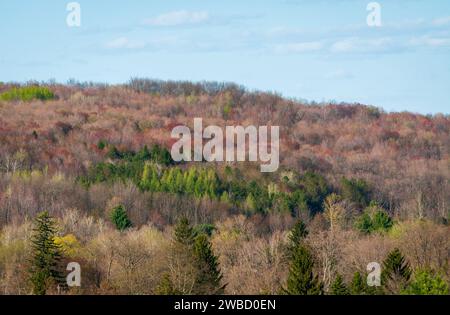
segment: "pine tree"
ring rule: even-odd
[[[350,289],[352,294],[355,295],[361,295],[365,293],[366,285],[362,276],[360,272],[355,272],[351,283]]]
[[[343,280],[342,276],[339,273],[336,277],[336,278],[332,285],[331,290],[333,295],[350,295],[349,289],[347,287]]]
[[[398,293],[405,288],[411,276],[412,271],[408,263],[403,255],[397,247],[391,252],[390,252],[386,258],[383,263],[383,270],[381,276],[381,281],[383,286],[391,293],[397,294]]]
[[[222,275],[219,266],[218,259],[214,254],[211,243],[205,233],[200,232],[196,232],[196,229],[192,228],[187,218],[183,217],[179,221],[175,227],[174,232],[174,242],[172,248],[174,252],[173,258],[182,260],[182,264],[191,278],[185,280],[193,283],[189,292],[183,289],[179,290],[180,294],[222,294],[225,286],[221,286]],[[160,286],[167,291],[172,280],[169,275],[169,279],[163,280]]]
[[[287,284],[287,288],[283,290],[286,294],[293,295],[323,295],[323,285],[318,278],[313,272],[314,263],[313,258],[308,248],[302,244],[298,244],[292,251],[292,253]]]
[[[301,242],[308,234],[308,232],[305,225],[302,220],[298,220],[295,224],[291,231],[288,238],[289,238],[289,249],[292,250],[298,246]]]
[[[196,294],[221,294],[224,290],[224,286],[221,286],[221,281],[223,277],[219,267],[218,258],[214,255],[211,244],[206,235],[203,233],[196,237],[194,245],[194,252],[197,262],[199,271],[196,282],[197,290]]]
[[[54,240],[57,231],[55,223],[46,210],[36,217],[34,231],[31,241],[32,251],[31,266],[29,270],[30,274],[30,279],[33,289],[33,293],[37,295],[45,295],[52,285],[56,285],[60,287],[65,287],[64,278],[61,272],[60,263],[62,256],[60,246],[55,243]]]
[[[180,293],[174,287],[172,283],[171,278],[169,273],[165,273],[162,277],[160,282],[156,288],[155,293],[158,295],[179,295]]]
[[[174,237],[175,241],[183,245],[192,246],[194,242],[194,239],[195,235],[193,229],[190,225],[188,219],[184,217],[180,219],[175,227],[174,233]]]
[[[448,285],[439,274],[435,274],[431,271],[427,270],[419,270],[415,272],[414,279],[408,286],[406,289],[401,292],[402,294],[413,295],[449,295],[449,287]]]
[[[119,205],[113,209],[110,216],[111,220],[116,227],[119,231],[123,231],[131,227],[132,223],[129,218],[123,205]]]

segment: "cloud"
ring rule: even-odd
[[[126,37],[120,37],[106,43],[106,47],[112,49],[136,49],[143,48],[146,46],[145,42],[131,40]]]
[[[450,38],[442,38],[436,37],[425,36],[417,38],[412,38],[409,43],[413,46],[420,46],[439,47],[445,47],[450,46]]]
[[[434,19],[432,22],[433,25],[438,26],[444,26],[450,24],[450,16],[446,17],[443,17]]]
[[[383,52],[387,51],[393,48],[394,44],[393,40],[391,38],[387,37],[372,39],[362,39],[354,37],[337,41],[330,46],[330,51],[334,53],[370,53],[377,52],[375,53]]]
[[[206,11],[198,11],[194,12],[182,10],[180,11],[175,11],[159,15],[157,17],[145,20],[143,23],[147,25],[160,26],[175,26],[184,25],[197,24],[205,22],[209,19],[209,13]]]
[[[276,46],[275,50],[280,53],[301,53],[318,51],[322,49],[324,45],[320,42],[315,41],[317,42],[303,42],[297,43],[281,44]]]

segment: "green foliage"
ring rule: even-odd
[[[343,280],[342,276],[339,274],[338,274],[335,279],[331,287],[331,293],[334,295],[350,295],[350,292]]]
[[[103,150],[105,147],[106,149],[107,143],[105,140],[99,140],[98,145],[97,143],[97,147],[99,150]]]
[[[402,292],[402,294],[413,295],[449,295],[449,287],[447,283],[443,280],[441,276],[430,271],[426,270],[417,270],[414,275],[414,279]]]
[[[323,285],[318,278],[313,272],[314,263],[312,255],[309,249],[304,245],[299,245],[293,250],[292,254],[287,282],[287,286],[284,290],[285,293],[291,295],[323,295]]]
[[[323,203],[326,197],[331,191],[324,177],[318,174],[311,172],[307,172],[299,178],[299,186],[302,191],[304,195],[298,195],[299,200],[296,201],[305,200],[308,207],[312,215],[323,210]]]
[[[365,293],[367,285],[362,276],[360,272],[355,272],[350,286],[350,290],[353,296],[354,295],[361,295]]]
[[[178,222],[175,227],[174,231],[174,235],[175,241],[181,244],[190,246],[194,243],[194,239],[195,235],[193,228],[191,227],[187,218],[183,216]]]
[[[288,247],[290,251],[292,254],[296,247],[298,247],[301,243],[304,238],[308,235],[308,230],[307,232],[306,225],[300,220],[298,220],[295,224],[291,231],[291,232],[288,237],[289,241],[289,243]]]
[[[313,274],[314,262],[311,252],[302,240],[307,234],[304,224],[300,221],[298,221],[291,232],[289,239],[290,240],[289,249],[289,257],[290,261],[289,271],[286,288],[281,289],[285,294],[292,295],[323,295],[323,284],[319,281],[318,276]]]
[[[218,259],[213,253],[212,246],[206,234],[200,234],[195,238],[194,247],[194,254],[196,258],[198,266],[199,272],[196,280],[197,290],[196,294],[222,294],[224,290],[225,286],[221,286],[221,281],[223,277],[220,270],[219,266]]]
[[[200,225],[196,225],[193,229],[194,234],[197,235],[204,234],[210,237],[216,228],[213,224],[198,224]]]
[[[356,204],[360,208],[364,208],[369,204],[370,198],[370,189],[368,185],[364,180],[360,179],[350,179],[342,178],[341,183],[341,194],[343,198],[348,200]]]
[[[0,100],[7,101],[30,101],[36,99],[44,101],[54,99],[55,97],[54,93],[49,89],[45,87],[33,86],[28,86],[24,87],[13,88],[8,91],[4,92],[0,95]]]
[[[132,223],[128,217],[127,213],[123,205],[119,205],[112,209],[110,216],[110,218],[112,222],[119,231],[123,231],[131,227]]]
[[[62,258],[61,247],[54,242],[54,239],[57,231],[55,222],[45,210],[37,216],[35,220],[34,232],[31,241],[32,251],[31,266],[29,270],[30,274],[30,281],[32,285],[34,294],[39,295],[45,295],[52,285],[56,286],[57,285],[64,286],[64,278],[61,272],[60,262]]]
[[[373,203],[369,207],[365,209],[364,213],[355,221],[355,225],[357,229],[363,233],[368,234],[375,232],[385,232],[390,230],[393,225],[393,221],[386,211],[380,207]]]
[[[390,252],[386,258],[383,263],[383,269],[381,275],[381,283],[386,289],[392,293],[399,293],[399,291],[404,289],[410,279],[412,271],[408,263],[403,255],[399,249],[395,248],[394,250]]]
[[[166,273],[162,276],[160,283],[157,286],[154,292],[158,295],[179,295],[182,293],[180,292],[179,292],[175,289],[171,280],[170,274]]]
[[[175,246],[181,246],[181,251],[188,257],[192,257],[192,260],[188,259],[186,260],[185,264],[193,263],[195,270],[195,280],[193,289],[193,293],[198,294],[222,294],[225,286],[221,286],[222,275],[219,266],[218,259],[213,252],[211,243],[208,238],[208,235],[204,233],[198,233],[196,229],[192,228],[187,218],[183,217],[177,223],[174,230],[174,234]],[[168,288],[167,280],[164,288]]]

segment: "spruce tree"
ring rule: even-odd
[[[53,286],[65,287],[64,277],[61,271],[60,264],[62,257],[60,246],[55,243],[54,240],[57,231],[55,222],[46,210],[37,216],[35,220],[35,226],[33,230],[33,234],[31,239],[32,255],[30,263],[31,265],[29,270],[30,276],[30,280],[33,289],[33,293],[37,295],[45,295],[49,289]]]
[[[172,248],[174,252],[173,259],[181,259],[183,265],[192,277],[191,279],[193,284],[189,293],[182,289],[178,290],[180,294],[222,294],[225,287],[221,285],[222,275],[219,266],[218,259],[214,254],[211,243],[208,238],[207,234],[200,232],[196,232],[196,229],[192,228],[187,218],[183,217],[179,221],[175,227],[174,232],[174,242]],[[161,285],[161,289],[169,290],[169,285],[172,280],[169,276],[169,279],[163,279]],[[177,290],[176,287],[172,290]]]
[[[193,229],[190,225],[188,219],[184,217],[180,219],[175,227],[174,233],[174,237],[175,241],[183,245],[191,246],[194,242],[194,237],[195,235]]]
[[[350,290],[353,295],[361,295],[365,293],[366,288],[366,284],[360,272],[356,271],[358,272],[355,272],[351,283]]]
[[[196,294],[221,294],[224,290],[224,286],[221,286],[221,281],[223,277],[220,270],[219,266],[218,259],[213,253],[212,246],[206,234],[202,233],[196,237],[194,245],[194,252],[197,262],[199,271],[196,282],[197,290]]]
[[[304,244],[299,244],[292,250],[292,254],[287,282],[287,286],[284,290],[286,294],[293,295],[323,295],[323,285],[313,271],[314,263],[312,255],[309,249]]]
[[[350,292],[343,280],[342,276],[339,274],[338,274],[335,279],[335,280],[332,285],[331,290],[332,294],[335,295],[350,295]]]
[[[392,252],[390,252],[386,258],[383,263],[383,270],[381,276],[381,280],[383,287],[391,293],[397,294],[406,287],[411,276],[412,271],[408,263],[403,255],[399,249],[395,248]]]
[[[128,217],[128,216],[123,205],[119,205],[113,209],[110,216],[111,220],[118,230],[122,232],[123,231],[131,227],[132,223]]]
[[[179,295],[180,293],[174,287],[169,273],[165,273],[162,277],[160,282],[156,288],[155,293],[158,295]]]
[[[401,292],[402,294],[413,295],[449,295],[449,287],[445,280],[439,275],[429,270],[415,270],[414,280],[410,283],[406,289]]]
[[[289,238],[289,249],[292,250],[299,245],[304,238],[308,235],[308,232],[305,225],[302,220],[298,220],[295,224],[291,231],[288,238]]]

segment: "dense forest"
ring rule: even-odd
[[[450,294],[450,116],[441,114],[427,116],[411,113],[388,113],[374,106],[330,102],[320,103],[285,98],[274,93],[251,91],[233,83],[163,81],[133,78],[127,84],[115,85],[70,81],[66,85],[53,82],[0,83],[0,294],[377,294]],[[194,117],[201,117],[205,124],[221,126],[238,125],[258,125],[280,126],[280,168],[275,173],[261,173],[258,162],[174,162],[169,151],[175,140],[171,138],[171,130],[178,125],[192,126]],[[79,262],[82,274],[81,286],[65,287],[66,266],[70,262]],[[373,261],[381,265],[381,286],[367,286],[367,265]]]

